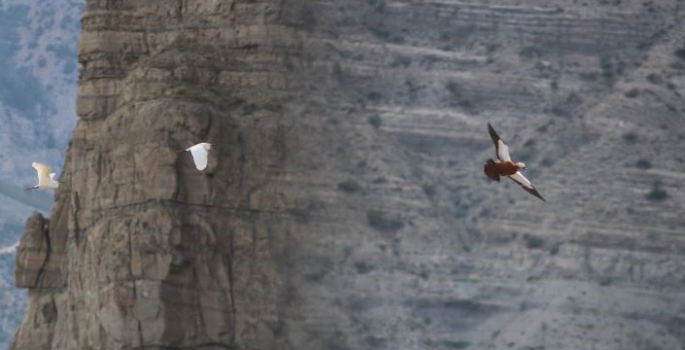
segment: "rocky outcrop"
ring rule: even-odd
[[[512,1],[497,5],[447,1],[129,1],[89,0],[82,21],[78,107],[80,120],[74,132],[47,231],[41,217],[31,218],[18,257],[17,282],[29,289],[29,308],[11,349],[539,349],[681,349],[683,342],[683,255],[677,232],[682,195],[672,190],[683,172],[682,163],[665,162],[673,154],[657,155],[654,140],[678,141],[680,130],[668,127],[683,105],[672,94],[679,93],[677,43],[668,36],[683,32],[678,3],[604,5],[537,7]],[[482,162],[494,153],[485,130],[486,120],[495,123],[517,157],[529,163],[530,176],[550,203],[546,205],[512,185],[486,183],[481,173]],[[616,115],[633,95],[622,93],[625,85],[652,86],[639,77],[652,69],[672,73],[670,88],[636,96],[653,105],[666,104],[663,128],[649,124],[637,114]],[[197,172],[184,149],[202,140],[213,143],[207,171]],[[646,199],[648,179],[661,179],[669,199]],[[633,157],[655,156],[654,169],[635,168]],[[622,158],[615,156],[631,146],[633,154]],[[570,174],[566,166],[588,171]]]

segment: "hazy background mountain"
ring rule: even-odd
[[[0,5],[0,72],[0,248],[14,245],[23,232],[27,217],[35,210],[47,213],[53,200],[52,193],[37,191],[25,193],[22,188],[35,183],[35,173],[30,162],[39,161],[51,164],[56,173],[60,173],[70,133],[76,121],[75,107],[76,83],[78,73],[76,48],[84,2],[67,0],[1,0]],[[5,349],[21,319],[25,305],[25,292],[14,287],[12,275],[15,254],[10,250],[5,250],[0,255],[0,349]]]

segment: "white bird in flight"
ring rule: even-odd
[[[26,188],[26,190],[43,189],[53,189],[58,188],[59,182],[54,179],[55,173],[50,173],[51,169],[49,165],[43,163],[37,162],[33,162],[32,167],[36,169],[38,178],[38,184],[35,186]]]
[[[203,170],[207,167],[208,157],[208,152],[211,148],[211,144],[207,143],[200,143],[186,149],[185,151],[190,151],[194,161],[195,165],[198,170]]]

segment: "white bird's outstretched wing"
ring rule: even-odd
[[[38,186],[46,186],[50,184],[51,180],[50,175],[51,167],[48,165],[43,163],[37,162],[33,162],[32,165],[33,168],[36,169],[38,178]]]
[[[509,150],[508,146],[503,142],[492,126],[488,122],[488,131],[495,145],[497,157],[502,161],[511,161]]]
[[[199,144],[194,146],[187,149],[187,151],[190,151],[194,161],[195,165],[198,170],[203,170],[206,168],[208,159],[208,153],[203,144]]]
[[[519,172],[516,172],[516,173],[508,177],[518,184],[525,190],[532,195],[544,201],[546,201],[533,186],[531,182],[524,176]]]

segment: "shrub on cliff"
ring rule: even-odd
[[[396,231],[402,228],[404,225],[403,221],[398,217],[391,217],[385,212],[381,210],[371,210],[367,212],[367,220],[369,225],[374,228],[378,230],[385,231]]]

